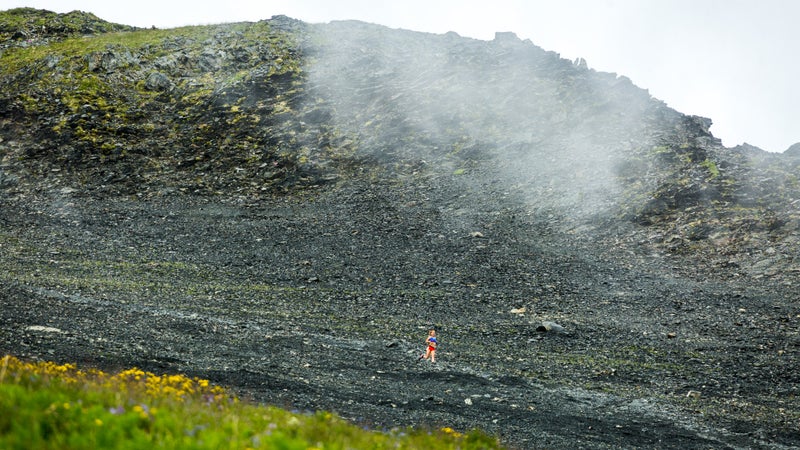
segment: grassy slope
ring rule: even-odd
[[[104,449],[123,448],[197,449],[238,448],[324,449],[355,448],[483,449],[500,448],[497,440],[477,431],[464,434],[447,427],[437,430],[395,430],[380,432],[360,428],[326,412],[307,414],[292,413],[278,408],[255,405],[241,401],[206,380],[176,375],[157,375],[134,368],[112,374],[93,369],[83,370],[71,364],[60,365],[50,362],[24,362],[10,356],[0,359],[0,447],[7,449],[41,448]]]

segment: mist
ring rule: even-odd
[[[659,131],[645,119],[657,116],[664,124],[681,116],[625,77],[589,69],[583,60],[568,61],[510,33],[498,33],[492,41],[475,40],[450,33],[439,35],[397,30],[359,22],[335,22],[315,27],[315,51],[307,68],[312,101],[323,99],[331,105],[334,124],[357,141],[357,155],[400,165],[422,162],[442,176],[451,176],[468,189],[495,189],[499,195],[514,195],[534,213],[554,214],[565,220],[584,222],[612,212],[622,196],[620,165],[634,153],[649,151],[657,142]]]

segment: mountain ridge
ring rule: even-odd
[[[799,211],[789,206],[800,197],[791,171],[800,162],[791,155],[772,155],[747,145],[727,149],[709,132],[710,119],[682,115],[620,75],[593,71],[505,32],[491,41],[464,39],[453,33],[440,36],[386,28],[352,21],[310,25],[283,16],[262,22],[163,30],[141,30],[99,25],[88,15],[89,30],[124,30],[122,34],[99,34],[91,39],[63,37],[47,55],[26,47],[5,50],[2,98],[5,184],[37,177],[57,181],[71,173],[69,186],[151,195],[163,189],[196,192],[277,192],[333,183],[354,167],[411,166],[430,160],[462,175],[485,170],[480,161],[505,167],[498,177],[523,188],[539,207],[571,210],[563,216],[592,216],[599,207],[624,219],[656,229],[664,238],[653,245],[668,251],[711,251],[707,236],[732,244],[738,229],[749,226],[768,247],[790,238],[782,247],[793,247]],[[19,36],[8,19],[2,27],[7,36]],[[737,254],[748,253],[733,245],[723,251]],[[36,68],[35,72],[17,71],[21,64]],[[23,145],[15,137],[28,135]]]

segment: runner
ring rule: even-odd
[[[431,329],[425,342],[427,347],[426,351],[419,356],[418,360],[425,359],[431,358],[431,363],[435,363],[436,349],[438,345],[438,342],[436,337],[436,333],[435,329]]]

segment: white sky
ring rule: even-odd
[[[267,19],[280,13],[311,23],[345,19],[355,19],[397,28],[437,33],[454,31],[463,36],[491,40],[496,31],[511,31],[545,49],[559,53],[566,59],[585,58],[592,69],[628,76],[635,83],[680,112],[710,117],[714,123],[711,130],[727,147],[746,142],[769,151],[781,152],[800,139],[800,90],[796,84],[800,76],[800,0],[499,0],[487,1],[425,0],[380,1],[376,0],[203,0],[185,1],[149,0],[127,1],[97,0],[0,0],[0,10],[26,6],[60,12],[79,10],[90,12],[105,20],[134,26],[167,28],[181,26]]]

